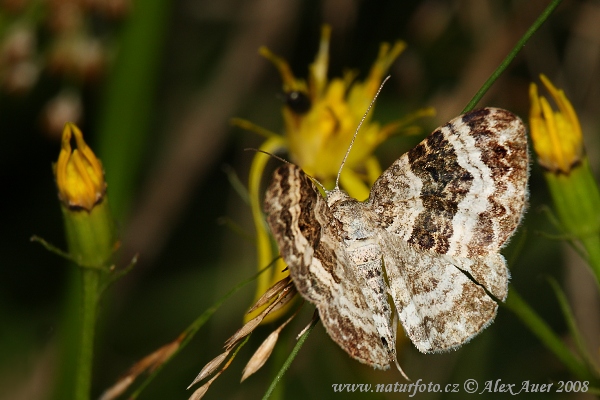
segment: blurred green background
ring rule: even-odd
[[[156,0],[67,1],[1,0],[0,5],[0,373],[0,399],[47,399],[57,370],[60,327],[71,265],[28,240],[34,233],[64,249],[64,231],[51,166],[58,156],[60,132],[66,119],[76,122],[104,164],[111,207],[118,218],[121,246],[117,263],[123,267],[136,252],[141,256],[136,269],[109,291],[102,301],[95,352],[93,394],[95,398],[137,360],[172,339],[233,286],[256,270],[253,242],[228,228],[223,218],[231,220],[253,235],[250,209],[233,190],[224,171],[230,166],[245,184],[253,154],[242,150],[260,145],[262,138],[231,126],[231,117],[243,117],[267,129],[281,133],[281,82],[277,70],[256,52],[262,44],[288,60],[297,76],[304,76],[316,53],[322,23],[332,25],[330,76],[339,76],[346,67],[367,73],[382,41],[406,40],[408,48],[392,66],[390,80],[377,104],[374,119],[387,123],[421,107],[434,106],[438,115],[422,121],[425,133],[458,114],[548,2],[540,0],[393,1]],[[600,3],[596,1],[564,1],[480,104],[506,108],[528,119],[528,84],[543,72],[567,92],[580,117],[592,168],[598,170],[600,87]],[[530,206],[525,221],[505,251],[515,288],[559,334],[567,330],[545,276],[555,276],[567,293],[590,348],[598,361],[600,342],[600,302],[592,278],[582,261],[562,242],[545,237],[541,232],[555,232],[541,208],[551,204],[538,165],[531,165]],[[427,382],[462,384],[466,379],[543,383],[572,379],[568,372],[507,309],[501,309],[493,325],[455,353],[422,355],[408,342],[401,348],[400,362],[409,377]],[[403,382],[397,371],[377,372],[350,359],[318,325],[281,383],[280,398],[405,398],[399,394],[334,394],[331,384]],[[224,305],[183,352],[172,361],[142,395],[141,399],[186,399],[191,393],[184,389],[237,328],[255,293],[251,284]],[[229,368],[210,388],[206,399],[260,398],[295,343],[294,337],[310,319],[312,307],[308,307],[286,328],[270,361],[255,375],[239,385],[240,372],[251,353],[277,325],[260,327]],[[420,138],[393,137],[378,150],[384,168],[415,144]],[[586,399],[590,394],[527,394],[527,398]],[[460,398],[465,395],[420,393],[418,399]],[[505,398],[500,394],[486,394],[484,398]]]

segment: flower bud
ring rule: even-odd
[[[102,201],[106,191],[106,185],[101,162],[87,145],[79,128],[71,123],[67,123],[63,131],[61,149],[58,160],[54,167],[56,182],[58,187],[60,200],[69,208],[80,208],[91,211],[94,206]],[[72,149],[71,140],[74,135],[76,148]]]

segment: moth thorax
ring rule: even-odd
[[[347,193],[337,187],[332,190],[326,193],[327,197],[327,203],[330,208],[339,203],[342,202],[349,200],[355,200],[347,194]]]

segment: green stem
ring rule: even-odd
[[[550,277],[548,280],[551,286],[554,291],[561,308],[564,317],[568,327],[574,344],[580,356],[585,362],[590,371],[595,371],[598,376],[598,371],[593,360],[586,347],[585,342],[577,326],[574,315],[568,302],[567,297],[560,287],[557,281]]]
[[[97,270],[82,268],[80,270],[82,281],[81,303],[79,332],[78,343],[79,352],[76,361],[74,395],[74,399],[89,399],[91,384],[94,341],[94,337],[99,290],[100,274]]]
[[[517,55],[531,37],[548,18],[561,2],[563,0],[553,0],[534,22],[517,43],[512,50],[482,86],[463,110],[463,114],[472,110],[477,104],[493,84],[512,62]]]
[[[116,239],[113,219],[108,206],[108,200],[105,196],[102,202],[96,205],[91,211],[71,209],[63,205],[62,209],[70,260],[75,262],[78,268],[74,271],[68,294],[67,314],[63,326],[63,351],[57,389],[54,395],[55,399],[89,400],[92,374],[94,339],[98,304],[102,282],[106,277]]]
[[[509,295],[505,304],[510,310],[516,314],[529,329],[549,350],[553,352],[558,359],[578,378],[582,380],[595,380],[593,376],[581,361],[576,357],[570,351],[556,334],[552,330],[520,296],[511,286]]]

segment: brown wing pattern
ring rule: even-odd
[[[519,224],[527,200],[528,155],[525,128],[521,120],[505,109],[485,108],[462,115],[437,129],[417,146],[404,155],[388,168],[374,184],[368,204],[381,218],[382,227],[420,249],[461,257],[475,257],[497,252],[511,235]]]
[[[351,265],[342,245],[343,241],[338,233],[337,221],[333,217],[326,202],[312,182],[299,167],[289,164],[280,167],[275,171],[273,180],[267,191],[264,204],[268,222],[297,289],[304,298],[316,305],[324,326],[331,338],[355,359],[378,368],[386,369],[389,365],[389,358],[382,344],[373,321],[373,315],[365,302],[359,286],[354,277],[353,272],[346,269]]]

